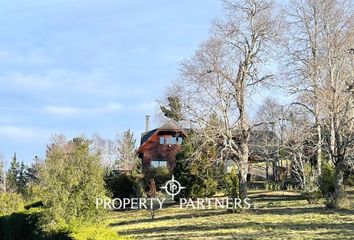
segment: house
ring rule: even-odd
[[[171,169],[174,168],[175,164],[176,154],[181,151],[181,145],[187,136],[186,131],[182,128],[174,121],[170,120],[164,124],[160,127],[149,131],[149,120],[150,116],[146,116],[146,131],[142,134],[140,146],[137,151],[138,155],[142,160],[142,165],[143,169],[154,167],[167,167]]]
[[[167,167],[172,170],[175,166],[176,154],[181,151],[181,145],[187,136],[188,130],[181,128],[175,121],[170,120],[158,128],[149,131],[149,116],[146,116],[146,131],[142,134],[140,146],[137,151],[138,155],[142,160],[142,165],[143,169],[161,167]],[[268,180],[270,170],[274,176],[277,169],[275,161],[278,150],[277,146],[278,144],[278,138],[272,131],[252,130],[250,137],[249,173],[249,179],[257,176]],[[227,161],[225,166],[229,169],[234,163],[233,161]],[[262,162],[267,164],[257,164]]]

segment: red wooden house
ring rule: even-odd
[[[149,116],[147,116],[146,132],[142,134],[140,146],[137,151],[139,156],[142,160],[142,165],[144,169],[152,167],[167,167],[171,169],[175,167],[176,154],[181,151],[181,145],[186,137],[187,135],[186,131],[180,127],[177,123],[171,120],[166,123],[160,127],[149,131]]]

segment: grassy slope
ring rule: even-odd
[[[258,208],[241,214],[232,214],[228,213],[224,210],[187,210],[176,207],[171,207],[157,211],[155,221],[151,221],[149,212],[145,210],[138,211],[112,212],[111,227],[122,235],[133,237],[140,239],[196,239],[354,239],[354,209],[335,211],[324,210],[324,204],[310,205],[296,192],[274,192],[258,191],[251,194],[250,195]],[[351,201],[354,202],[354,192],[352,188],[351,193]]]

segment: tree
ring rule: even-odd
[[[264,65],[268,60],[272,45],[277,39],[280,28],[273,2],[261,0],[246,0],[244,1],[225,1],[226,17],[216,22],[213,26],[211,37],[200,45],[199,49],[191,59],[182,63],[181,72],[181,78],[177,84],[179,88],[179,94],[186,119],[192,123],[194,128],[198,129],[198,133],[203,143],[208,144],[212,143],[221,147],[217,161],[225,161],[230,159],[239,165],[240,183],[240,197],[243,199],[247,197],[247,183],[249,148],[249,139],[251,128],[248,118],[247,99],[252,90],[256,85],[271,79],[272,75],[265,70]],[[217,121],[209,121],[213,117]]]
[[[168,103],[167,106],[160,106],[160,108],[165,117],[166,117],[175,121],[178,122],[182,121],[184,119],[182,109],[181,99],[177,96],[169,95],[167,98]]]
[[[224,164],[217,164],[214,160],[216,156],[217,147],[211,144],[200,150],[199,145],[203,143],[197,141],[199,140],[196,134],[191,132],[188,137],[184,142],[182,146],[182,151],[176,155],[176,165],[173,171],[174,177],[179,181],[182,186],[189,186],[179,194],[179,197],[191,198],[206,197],[210,197],[215,194],[218,184],[218,180],[221,181],[225,168]],[[194,161],[190,161],[192,157]]]
[[[17,187],[17,192],[21,194],[23,197],[26,194],[27,190],[28,179],[27,176],[27,168],[23,161],[22,161],[20,165],[19,172],[18,170]]]
[[[54,142],[49,145],[46,158],[40,175],[41,197],[46,208],[43,219],[46,224],[46,229],[66,229],[72,226],[76,226],[88,222],[95,222],[100,220],[103,212],[102,208],[97,210],[94,203],[96,198],[104,198],[106,194],[104,186],[104,170],[100,163],[98,153],[90,153],[89,148],[89,140],[82,138],[75,138],[70,141],[66,141],[64,137],[54,137]]]
[[[121,135],[118,135],[116,142],[116,146],[115,146],[117,153],[117,158],[115,162],[115,167],[119,169],[133,169],[138,163],[140,161],[135,150],[135,147],[136,141],[134,138],[133,132],[130,129],[126,131]]]
[[[335,166],[336,176],[334,200],[334,207],[340,208],[342,201],[345,197],[345,193],[343,183],[345,170],[349,167],[353,167],[354,145],[354,97],[353,93],[350,89],[354,82],[353,59],[353,54],[347,51],[352,47],[354,39],[354,7],[352,1],[325,1],[324,5],[326,10],[323,17],[323,27],[324,55],[325,83],[322,92],[325,103],[324,107],[327,121],[326,124],[330,132],[327,143],[327,147],[329,155]]]
[[[92,152],[96,152],[100,154],[99,155],[102,166],[104,166],[108,172],[111,171],[114,166],[114,163],[117,158],[117,154],[115,150],[115,144],[112,140],[103,138],[98,134],[97,133],[92,136],[91,141],[92,139],[91,149],[92,147]]]
[[[154,179],[150,179],[149,188],[147,194],[148,197],[152,199],[150,203],[151,203],[150,209],[151,219],[154,220],[155,214],[155,208],[154,203],[156,196],[157,191],[156,186],[155,180]]]
[[[320,104],[321,98],[321,88],[323,84],[323,67],[322,54],[323,44],[322,35],[323,15],[326,10],[323,1],[307,0],[292,0],[290,6],[290,10],[288,13],[288,42],[285,50],[288,57],[286,64],[286,72],[287,78],[291,81],[290,88],[291,92],[297,94],[300,101],[293,103],[302,106],[312,114],[313,118],[313,122],[316,129],[316,149],[317,175],[321,176],[322,148],[322,131],[321,127],[322,121],[322,108]]]
[[[0,193],[3,193],[7,191],[7,179],[5,165],[5,160],[2,154],[0,152]]]
[[[321,166],[322,146],[326,147],[329,159],[334,163],[336,171],[336,187],[334,201],[334,206],[338,208],[344,195],[343,183],[344,171],[348,166],[353,166],[353,113],[354,103],[352,90],[353,82],[353,55],[351,51],[354,37],[354,10],[353,2],[345,0],[324,0],[320,1],[308,0],[293,0],[292,9],[289,15],[290,25],[290,36],[287,51],[289,59],[287,66],[290,70],[288,74],[293,80],[293,93],[298,93],[299,99],[298,104],[306,108],[314,117],[314,124],[317,130],[317,172],[320,173]]]
[[[284,133],[285,130],[282,121],[286,118],[283,107],[276,99],[268,97],[264,101],[257,112],[255,122],[260,122],[265,123],[256,128],[257,130],[264,131],[266,136],[258,138],[257,145],[252,147],[257,149],[260,155],[266,157],[266,179],[269,179],[269,163],[272,162],[273,164],[273,175],[274,179],[277,179],[276,172],[276,167],[279,161],[280,155],[280,151],[283,147]],[[280,137],[280,141],[278,141],[278,137]]]
[[[38,183],[40,175],[40,171],[42,164],[43,164],[38,156],[35,156],[33,162],[30,167],[27,168],[26,177],[29,183]]]
[[[19,167],[19,162],[17,161],[17,157],[15,152],[14,155],[10,164],[10,169],[8,170],[7,177],[7,185],[10,190],[11,191],[15,192],[18,191],[18,185]]]

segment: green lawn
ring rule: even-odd
[[[110,226],[121,235],[132,237],[138,239],[192,239],[354,239],[354,211],[353,207],[349,209],[337,211],[329,210],[325,210],[323,204],[311,205],[301,198],[300,194],[296,192],[277,192],[255,191],[250,194],[253,201],[256,205],[256,209],[249,210],[240,214],[236,214],[229,213],[225,210],[201,210],[181,209],[177,206],[173,206],[162,210],[157,211],[155,220],[151,221],[149,212],[145,210],[113,212],[110,221]],[[354,188],[348,192],[351,194],[351,201],[354,202]]]

